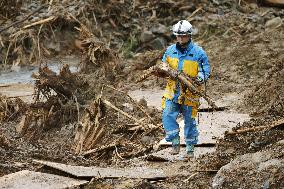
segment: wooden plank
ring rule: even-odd
[[[181,147],[180,152],[179,154],[174,154],[176,155],[171,154],[172,149],[173,148],[170,147],[166,148],[157,152],[155,152],[144,157],[147,161],[164,162],[169,161],[171,162],[188,160],[189,159],[186,154],[185,148],[183,147]],[[197,158],[208,153],[211,153],[215,151],[215,148],[213,147],[204,147],[200,148],[195,148],[194,151],[194,157]]]
[[[18,172],[7,175],[4,176],[0,178],[0,189],[53,189],[61,189],[78,187],[79,186],[88,183],[88,181],[84,180],[79,180],[67,177],[37,172],[27,170],[23,170]]]
[[[219,105],[218,107],[213,109],[212,107],[208,107],[200,108],[199,107],[198,112],[213,112],[220,111],[224,111],[229,109],[230,108],[226,106],[222,106],[220,107]]]
[[[95,177],[102,178],[137,178],[153,180],[157,180],[164,179],[167,177],[163,172],[163,171],[155,169],[149,169],[145,167],[127,168],[121,169],[123,168],[111,168],[91,167],[75,166],[52,162],[35,160],[33,161],[47,166],[64,172],[79,178],[86,178],[90,177],[91,178]]]

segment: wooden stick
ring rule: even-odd
[[[4,65],[7,65],[7,61],[10,49],[10,48],[12,44],[10,42],[9,44],[6,55],[4,63]]]
[[[43,24],[53,20],[57,18],[55,16],[51,16],[47,18],[46,19],[40,20],[28,25],[24,26],[23,29],[26,29],[33,26]]]
[[[150,115],[143,109],[141,105],[137,104],[136,102],[130,95],[123,91],[117,89],[111,86],[107,85],[104,85],[107,87],[117,91],[126,95],[134,105],[140,109],[151,121],[153,124],[154,122],[154,121]]]
[[[112,104],[108,101],[106,100],[102,100],[102,102],[106,105],[119,112],[130,119],[134,120],[136,122],[144,125],[145,124],[136,118],[121,110]]]
[[[7,84],[9,85],[0,85],[0,87],[9,87],[13,85],[11,85]]]
[[[53,3],[53,0],[50,0],[49,4],[48,11],[50,11],[52,3]]]
[[[197,8],[187,19],[190,20],[195,14],[201,10],[202,10],[202,7]]]
[[[40,48],[40,37],[39,37],[41,30],[43,26],[43,24],[41,24],[41,25],[38,32],[37,37],[37,41],[38,51],[38,55],[40,61],[41,59],[41,55]],[[40,65],[41,67],[41,60],[39,66]]]
[[[266,126],[268,125],[264,126],[261,126],[249,128],[245,128],[230,132],[226,133],[229,135],[242,134],[240,133],[252,132],[259,131],[265,129],[271,129],[273,128],[281,125],[284,124],[284,119],[279,119],[281,120],[274,121],[270,124],[272,125]]]
[[[0,32],[1,33],[6,30],[13,26],[25,21],[26,20],[34,14],[38,12],[47,6],[47,4],[45,4],[43,5],[28,15],[23,19],[15,22],[6,27],[1,29]]]
[[[104,150],[114,147],[114,148],[120,144],[119,142],[115,142],[111,144],[106,146],[103,146],[99,148],[92,149],[82,153],[83,156],[86,156],[91,154],[94,153]]]
[[[213,170],[195,170],[195,172],[218,172],[220,170],[215,170],[211,169]]]
[[[183,181],[183,182],[187,182],[192,178],[198,174],[199,174],[199,172],[195,172],[197,173],[194,173],[186,179],[184,180]]]

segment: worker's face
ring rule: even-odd
[[[190,35],[176,35],[177,43],[178,41],[181,45],[186,44],[188,43],[190,39]]]

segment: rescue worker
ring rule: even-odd
[[[179,113],[182,113],[184,120],[184,130],[186,146],[186,152],[189,157],[194,157],[194,144],[197,144],[198,140],[198,132],[195,118],[200,104],[199,101],[199,96],[193,94],[184,86],[174,80],[169,79],[167,83],[162,102],[163,113],[162,120],[164,129],[166,133],[165,141],[171,142],[173,150],[172,151],[173,154],[178,154],[180,150],[179,126],[177,120]],[[192,26],[187,20],[181,20],[173,26],[172,30],[177,40],[176,44],[169,46],[164,54],[162,59],[163,69],[167,69],[170,68],[177,71],[177,73],[182,72],[199,83],[199,87],[209,78],[210,72],[210,67],[206,53],[200,46],[192,42]]]

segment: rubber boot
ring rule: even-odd
[[[172,150],[171,154],[175,155],[178,154],[179,154],[180,150],[180,139],[181,138],[177,137],[173,139],[172,142]]]
[[[186,147],[186,153],[188,158],[194,158],[194,145],[187,144]]]

